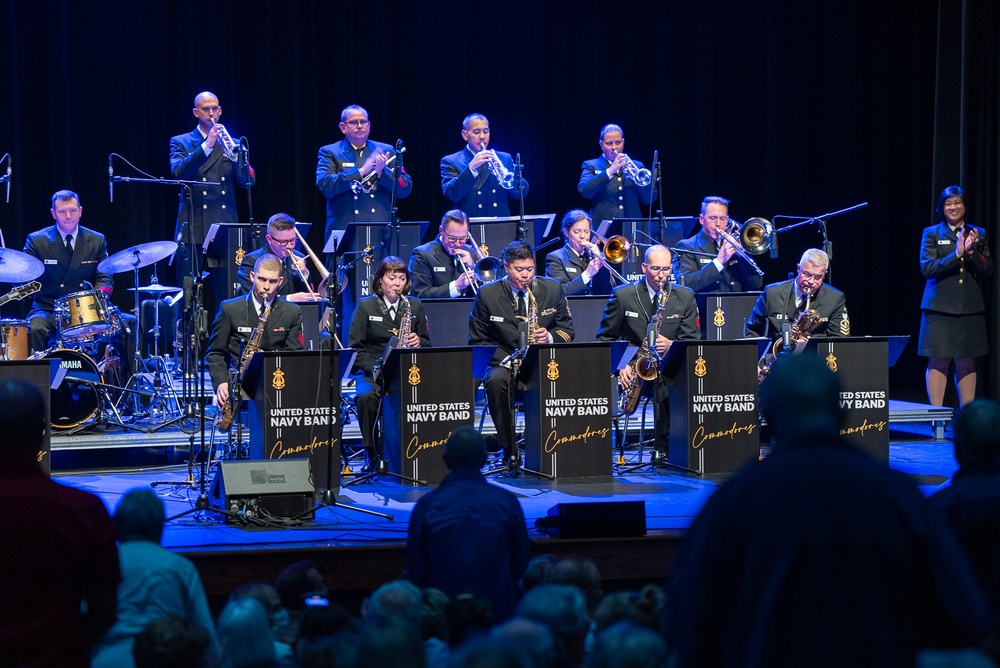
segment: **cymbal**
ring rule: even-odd
[[[180,292],[182,289],[177,287],[167,286],[155,283],[148,286],[140,287],[137,289],[133,287],[128,288],[129,291],[133,291],[146,292],[157,295]]]
[[[15,283],[34,280],[44,273],[44,264],[37,258],[24,252],[8,248],[0,248],[0,282]]]
[[[118,273],[132,270],[150,265],[169,256],[177,250],[178,244],[173,241],[156,241],[142,244],[120,251],[103,260],[98,266],[98,271],[104,273]]]

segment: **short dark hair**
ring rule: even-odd
[[[176,666],[188,666],[195,668],[206,665],[206,654],[210,641],[209,631],[199,624],[180,616],[171,616],[150,621],[135,637],[132,649],[132,655],[137,668],[172,668]]]
[[[561,223],[561,230],[565,238],[566,234],[566,231],[571,227],[581,220],[586,220],[592,224],[592,219],[589,213],[581,209],[571,209],[564,216]]]
[[[534,254],[530,245],[524,241],[520,240],[516,240],[509,243],[502,251],[502,260],[505,264],[517,260],[534,259]]]
[[[406,277],[406,281],[403,287],[402,294],[405,295],[409,294],[411,285],[409,271],[405,262],[397,256],[388,255],[378,264],[374,278],[372,288],[373,292],[379,296],[384,296],[384,291],[382,287],[381,281],[387,274],[398,271],[402,271]]]
[[[282,272],[282,262],[278,257],[270,253],[263,253],[256,261],[254,265],[254,272],[255,274],[259,273],[261,269],[272,271]]]
[[[0,459],[17,460],[36,459],[43,443],[46,431],[49,427],[49,416],[43,394],[36,386],[23,379],[17,378],[9,378],[0,383],[0,432],[7,435],[0,453]]]
[[[70,190],[60,190],[53,194],[51,201],[51,208],[55,208],[57,201],[60,201],[72,199],[76,199],[78,206],[82,206],[78,194]]]
[[[348,106],[343,109],[341,115],[340,122],[345,122],[350,115],[354,112],[361,112],[367,117],[369,116],[367,111],[359,105],[353,104]]]
[[[453,209],[446,212],[442,218],[440,225],[442,231],[448,222],[452,222],[468,226],[469,224],[469,220],[467,214],[459,209]]]
[[[463,130],[467,130],[470,123],[475,120],[481,120],[489,124],[488,120],[483,114],[477,113],[472,113],[466,117],[463,121],[462,126]]]
[[[1000,404],[992,400],[979,398],[960,408],[953,418],[954,444],[956,458],[961,466],[972,463],[996,461],[1000,456]]]
[[[114,522],[119,542],[137,541],[142,540],[159,543],[162,536],[162,532],[165,520],[165,515],[162,501],[151,489],[139,488],[128,492],[119,503],[115,511]]]
[[[624,140],[624,134],[622,128],[618,125],[613,123],[609,123],[601,129],[599,137],[599,141],[602,142],[606,134],[613,131],[618,131],[621,135]]]
[[[935,212],[938,222],[945,222],[943,207],[945,200],[954,197],[960,197],[966,210],[966,217],[969,213],[969,207],[963,189],[958,185],[952,185],[943,190],[938,200]]]
[[[761,385],[759,402],[760,410],[779,438],[783,436],[792,436],[793,432],[814,429],[836,432],[843,422],[844,412],[840,405],[841,383],[838,374],[833,373],[820,358],[812,355],[794,355],[777,360]]]
[[[282,231],[292,229],[295,227],[295,221],[293,217],[285,213],[276,213],[269,218],[268,223],[268,233],[275,231]]]
[[[467,468],[480,469],[486,462],[487,457],[484,437],[471,426],[466,425],[453,430],[445,444],[444,459],[450,469],[459,468]]]
[[[709,196],[705,197],[701,205],[701,209],[700,211],[701,215],[704,215],[708,205],[712,203],[720,204],[724,206],[728,209],[730,202],[726,199],[720,196]]]

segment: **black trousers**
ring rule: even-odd
[[[519,384],[513,380],[511,370],[501,366],[492,366],[487,370],[483,380],[483,384],[490,415],[497,432],[499,445],[503,452],[505,460],[517,453],[515,448],[513,407],[514,393],[519,389]]]
[[[356,382],[356,392],[355,399],[360,428],[362,436],[363,446],[370,456],[375,455],[381,458],[383,453],[382,440],[378,422],[382,397],[381,390],[378,385],[374,384],[370,378],[358,376]]]

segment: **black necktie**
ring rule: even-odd
[[[517,295],[517,315],[522,316],[526,315],[524,295],[524,291],[519,291]]]
[[[73,235],[67,234],[65,238],[65,248],[68,254],[72,255],[73,251],[72,236]]]
[[[388,310],[389,316],[390,321],[394,322],[395,321],[396,309],[395,305],[390,305]]]

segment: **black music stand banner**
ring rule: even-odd
[[[340,350],[331,355],[331,351],[305,351],[285,352],[261,351],[254,354],[245,373],[243,388],[251,398],[249,414],[250,459],[281,459],[309,457],[314,485],[317,490],[340,488],[340,476],[342,421],[340,389],[343,375],[349,373],[355,354],[353,350]],[[330,367],[332,359],[334,378],[332,420],[330,413],[331,398]],[[328,470],[328,456],[333,458]]]
[[[470,217],[470,242],[480,248],[483,255],[499,258],[504,247],[511,242],[518,238],[518,231],[521,221],[520,215],[507,217]],[[554,214],[543,214],[525,215],[526,236],[525,241],[533,247],[540,245],[555,218]]]
[[[521,368],[520,380],[528,385],[524,393],[525,433],[525,468],[558,478],[612,475],[612,427],[613,398],[610,377],[613,342],[594,343],[534,344],[529,347]]]
[[[888,368],[896,362],[909,337],[905,336],[875,337],[813,338],[803,354],[813,353],[822,359],[831,370],[838,374],[842,387],[840,402],[846,418],[840,433],[854,445],[883,461],[889,462],[889,446]]]
[[[738,341],[673,341],[660,371],[672,380],[669,403],[670,425],[669,463],[701,474],[734,472],[750,461],[759,457],[760,447],[757,365],[760,351],[767,342],[763,339],[746,339]]]
[[[72,369],[61,369],[62,360],[46,358],[37,360],[5,361],[0,362],[0,382],[13,378],[25,380],[35,386],[42,393],[46,414],[46,422],[50,427],[45,430],[40,450],[37,455],[37,460],[39,465],[48,476],[51,471],[51,447],[50,442],[51,430],[51,393],[57,392],[64,375],[72,375]],[[9,439],[18,436],[7,434]]]
[[[390,472],[425,481],[432,486],[438,484],[448,471],[442,457],[446,440],[455,428],[475,423],[472,346],[448,348],[392,349],[383,366],[387,390],[383,403],[384,425],[384,456]]]
[[[755,291],[744,293],[697,293],[696,298],[701,320],[702,339],[715,341],[740,339],[744,337],[744,327],[752,312],[760,293]]]

